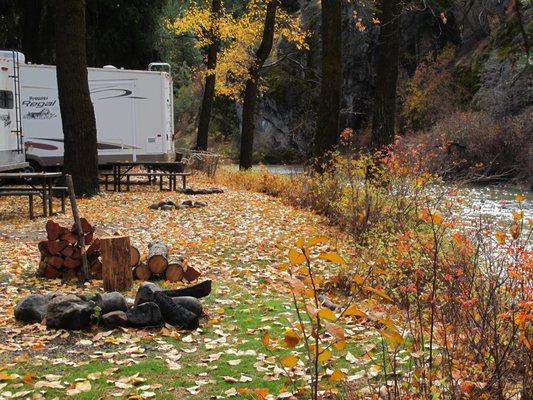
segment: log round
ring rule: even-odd
[[[167,281],[174,282],[178,282],[183,280],[183,277],[184,273],[182,265],[177,263],[171,263],[173,264],[169,264],[165,272],[165,276]]]
[[[139,251],[136,247],[132,246],[130,248],[130,266],[133,267],[134,267],[139,264],[141,256]]]
[[[161,241],[154,241],[148,245],[148,252],[147,263],[148,267],[153,274],[158,275],[162,274],[166,269],[168,265],[168,248],[166,244]]]
[[[152,273],[146,264],[139,264],[134,268],[133,272],[136,279],[140,280],[145,281],[149,280],[152,276]]]

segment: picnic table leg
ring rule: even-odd
[[[182,175],[182,182],[183,190],[186,190],[186,175]]]
[[[129,193],[130,189],[130,175],[126,175],[126,180],[127,190]]]
[[[105,184],[104,182],[105,186],[105,191],[106,191],[110,190],[108,188],[108,177],[109,177],[106,173],[105,178]]]
[[[48,180],[48,200],[49,216],[52,216],[53,214],[53,204],[52,185],[52,181],[50,180]]]
[[[160,185],[159,185],[160,187],[160,191],[164,190],[163,189],[163,177],[164,176],[160,175],[160,183],[159,181]]]
[[[30,219],[34,219],[33,201],[33,194],[30,194],[29,197],[29,213]]]
[[[46,183],[47,182],[43,181],[42,188],[42,194],[43,212],[43,216],[46,217],[47,217],[47,192]]]
[[[65,209],[65,191],[63,190],[61,190],[61,209],[63,214],[65,214],[66,210]]]
[[[113,165],[113,191],[116,192],[117,190],[117,169],[116,165]]]

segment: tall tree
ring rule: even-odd
[[[207,74],[205,80],[205,84],[199,119],[196,148],[200,150],[208,150],[208,138],[209,128],[215,93],[216,75],[215,71],[217,63],[218,45],[217,19],[220,13],[222,0],[212,0],[211,11],[210,42],[207,48]]]
[[[377,61],[375,81],[375,92],[373,113],[372,134],[371,140],[372,146],[377,148],[391,143],[394,139],[395,127],[396,101],[398,71],[400,42],[400,36],[402,0],[381,0],[380,11],[380,30],[377,49]]]
[[[241,135],[241,142],[239,166],[241,170],[251,168],[253,163],[254,118],[259,88],[258,87],[261,69],[269,56],[273,46],[276,17],[278,5],[278,0],[270,0],[267,5],[263,33],[261,42],[255,54],[255,57],[248,70],[248,78],[245,85],[243,107]]]
[[[315,165],[318,170],[324,159],[325,155],[337,145],[340,135],[339,118],[342,83],[342,45],[341,41],[342,31],[341,25],[342,13],[342,9],[341,0],[322,0],[321,23],[321,33],[322,45],[321,64],[322,74],[320,88],[320,93],[317,126],[315,134],[314,145]]]
[[[93,106],[90,96],[86,63],[85,22],[85,0],[57,0],[55,4],[56,12],[56,54],[58,91],[64,138],[64,172],[72,175],[76,193],[79,197],[83,195],[91,196],[99,192],[98,181],[97,138],[96,125]]]

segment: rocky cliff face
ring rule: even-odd
[[[531,60],[527,60],[522,36],[510,1],[487,0],[470,2],[453,1],[449,3],[443,19],[439,10],[419,10],[403,14],[401,80],[409,79],[419,63],[431,52],[437,52],[445,46],[450,44],[456,47],[456,60],[448,67],[461,70],[461,78],[472,93],[471,106],[497,116],[519,113],[532,103],[532,86]],[[285,59],[268,70],[266,76],[270,90],[263,96],[258,115],[255,147],[258,158],[271,162],[303,159],[310,152],[315,125],[315,114],[320,76],[320,40],[319,36],[320,10],[319,0],[300,0],[300,13],[303,24],[315,33],[311,40],[311,49],[303,55],[283,42],[277,50],[277,56]],[[375,52],[378,29],[372,22],[373,12],[373,1],[366,0],[357,2],[347,2],[344,11],[343,55],[344,61],[343,70],[342,127],[350,127],[357,131],[363,128],[369,120],[372,107]],[[523,23],[527,32],[531,32],[533,8],[522,5]]]

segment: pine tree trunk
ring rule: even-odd
[[[76,196],[91,196],[99,192],[96,125],[93,106],[90,96],[86,64],[85,21],[85,0],[57,0],[55,4],[56,14],[56,54],[58,90],[64,137],[64,173],[72,175]]]
[[[217,64],[218,42],[216,28],[215,26],[216,22],[212,22],[213,25],[211,29],[211,42],[208,47],[207,56],[207,75],[205,81],[205,85],[200,112],[196,148],[199,150],[208,150],[208,138],[211,115],[215,94],[216,75],[214,71]],[[221,10],[221,0],[213,0],[211,9],[213,21],[215,21]]]
[[[377,51],[378,55],[376,70],[375,85],[375,93],[373,117],[372,132],[372,146],[378,148],[393,142],[395,130],[396,98],[400,42],[401,10],[401,0],[381,0],[380,31]]]
[[[320,165],[324,160],[328,152],[334,149],[338,142],[340,134],[339,119],[342,83],[342,45],[341,41],[342,31],[341,25],[342,21],[342,9],[341,0],[322,0],[322,18],[321,25],[322,47],[322,55],[321,59],[322,73],[320,91],[320,101],[318,115],[317,126],[314,143],[315,166],[320,170]]]
[[[246,87],[244,96],[242,122],[241,135],[240,161],[239,166],[241,170],[251,168],[253,163],[253,153],[254,125],[255,109],[257,101],[260,72],[272,49],[273,45],[274,34],[276,15],[278,4],[278,0],[270,0],[267,6],[265,21],[262,40],[255,56],[255,61],[249,69],[249,78],[246,83]]]

